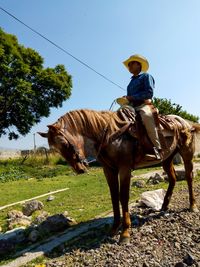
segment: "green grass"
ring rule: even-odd
[[[75,218],[79,222],[83,220],[86,220],[97,214],[107,208],[107,204],[109,202],[109,194],[107,185],[100,168],[96,169],[93,169],[91,173],[85,174],[78,176],[73,174],[69,175],[60,175],[46,179],[40,179],[32,178],[27,180],[23,179],[16,181],[1,183],[0,190],[0,206],[23,200],[56,190],[68,187],[69,190],[55,194],[55,199],[50,202],[46,201],[47,197],[38,199],[42,201],[45,205],[44,210],[48,211],[51,214],[60,213],[66,210],[68,211],[70,216]],[[0,211],[0,224],[4,224],[8,211],[14,209],[21,209],[21,206],[13,206]]]

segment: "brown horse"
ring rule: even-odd
[[[130,238],[130,230],[131,222],[128,208],[130,184],[131,170],[143,166],[149,166],[159,161],[145,161],[141,157],[141,149],[139,149],[137,135],[134,139],[128,132],[124,130],[119,134],[115,135],[122,129],[128,129],[127,123],[121,116],[120,112],[83,110],[76,110],[70,112],[59,118],[57,122],[48,126],[49,129],[47,133],[38,133],[42,136],[48,138],[48,142],[50,146],[56,148],[59,152],[78,174],[85,172],[87,168],[86,156],[84,146],[87,139],[92,140],[96,149],[96,156],[101,163],[109,186],[112,201],[114,216],[114,221],[111,233],[113,235],[117,233],[121,224],[120,213],[120,207],[119,203],[121,202],[123,216],[122,225],[122,230],[120,238],[120,242],[128,242]],[[195,201],[192,182],[193,174],[193,163],[192,161],[194,153],[194,133],[199,126],[192,127],[184,120],[177,116],[168,115],[165,119],[172,123],[168,128],[164,129],[165,140],[168,148],[164,154],[164,158],[162,163],[163,167],[169,178],[169,186],[162,206],[162,210],[167,210],[176,180],[176,176],[172,160],[175,154],[179,152],[183,159],[185,170],[185,175],[188,185],[189,191],[190,211],[198,211]],[[132,126],[136,125],[136,122],[132,121]],[[146,139],[145,134],[141,139]]]

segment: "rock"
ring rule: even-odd
[[[184,258],[183,262],[187,264],[189,266],[191,266],[196,263],[195,259],[194,259],[193,255],[192,255],[188,253]]]
[[[150,226],[144,226],[146,227],[141,227],[141,230],[142,234],[146,235],[147,234],[152,234],[153,232],[152,227]]]
[[[31,231],[28,236],[28,240],[34,243],[35,242],[39,239],[40,235],[39,231],[35,229]]]
[[[185,180],[185,171],[183,170],[177,170],[176,173],[177,177],[176,175],[176,180],[179,181]]]
[[[55,196],[51,195],[49,197],[48,195],[47,201],[51,201],[55,199]]]
[[[146,186],[145,181],[141,180],[137,180],[139,181],[133,181],[132,186],[139,188],[144,188]]]
[[[164,195],[165,197],[166,191],[163,189],[158,189],[156,190],[143,192],[141,195],[141,197],[139,203],[143,205],[144,204],[148,207],[152,208],[154,210],[159,211],[161,209],[164,199]]]
[[[18,227],[22,227],[22,226],[26,227],[31,225],[31,218],[26,217],[28,216],[23,216],[22,218],[18,218],[10,219],[8,221],[8,229],[10,230],[14,229]]]
[[[21,218],[25,215],[20,211],[16,210],[13,210],[9,211],[7,215],[9,219]]]
[[[176,242],[175,241],[174,245],[176,248],[180,250],[180,247],[181,249],[180,243]]]
[[[157,184],[164,181],[164,177],[159,174],[160,173],[155,173],[155,175],[151,176],[150,177],[147,182],[147,184]]]
[[[28,202],[23,205],[22,211],[24,215],[29,216],[35,211],[37,210],[41,210],[44,206],[44,205],[41,201],[33,200],[29,202]]]
[[[64,211],[62,214],[66,217],[68,217],[69,214],[68,211]]]
[[[68,220],[68,225],[69,227],[77,224],[77,222],[72,218],[68,216],[67,218],[66,216],[67,222]]]
[[[25,226],[25,227],[30,225],[31,223],[31,219],[26,216],[20,211],[16,210],[11,210],[13,211],[9,211],[7,215],[8,217],[8,221],[7,219],[8,225],[8,229],[10,230],[20,226]]]
[[[3,240],[12,240],[13,243],[18,243],[24,240],[25,238],[25,231],[23,227],[18,227],[20,228],[16,228],[12,230],[6,232],[0,236],[0,243]]]
[[[52,232],[52,233],[61,231],[77,223],[70,217],[66,217],[62,214],[55,214],[57,215],[50,216],[38,226],[40,232],[41,231],[48,233],[48,232]]]
[[[173,163],[175,164],[179,164],[183,163],[182,157],[181,157],[179,153],[175,154],[175,155],[173,159]]]
[[[42,223],[42,222],[46,220],[46,219],[49,215],[49,213],[45,211],[43,211],[34,219],[33,223],[34,225],[38,225]]]

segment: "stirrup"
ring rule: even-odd
[[[154,152],[157,160],[161,160],[162,158],[161,154],[160,154],[158,149],[155,147],[153,147]]]

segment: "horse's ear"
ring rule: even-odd
[[[45,138],[48,138],[48,133],[38,132],[37,131],[38,134]]]
[[[48,130],[56,131],[57,129],[58,128],[54,125],[48,125],[46,126],[50,129]]]

